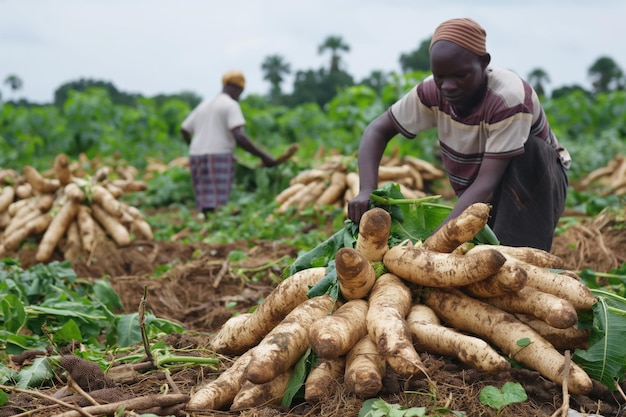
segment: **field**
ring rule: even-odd
[[[266,241],[242,241],[224,244],[183,243],[179,241],[138,241],[125,248],[102,248],[103,254],[95,254],[91,262],[77,262],[72,265],[79,276],[97,278],[108,275],[112,286],[120,295],[126,313],[134,313],[147,287],[147,308],[157,316],[183,324],[185,333],[173,333],[163,338],[171,349],[187,354],[193,352],[206,353],[207,338],[235,313],[244,313],[268,295],[280,278],[285,259],[293,259],[297,254],[297,247]],[[517,369],[492,375],[473,370],[451,359],[424,353],[422,359],[434,381],[436,392],[425,396],[431,389],[422,379],[406,385],[391,374],[381,395],[389,402],[413,407],[437,405],[452,410],[465,410],[468,416],[495,415],[494,411],[478,400],[479,389],[488,385],[500,386],[507,381],[519,381],[524,387],[530,400],[504,408],[502,416],[550,416],[563,401],[561,387],[543,378],[535,371]],[[579,236],[578,232],[570,231],[556,237],[553,252],[560,254],[566,260],[566,268],[575,270],[584,256],[594,260],[596,271],[609,270],[613,259],[626,260],[626,230],[614,230],[609,222],[596,223],[594,218],[586,218],[579,224],[592,235],[598,233],[603,236],[602,246],[588,238],[591,249],[571,250]],[[291,408],[269,406],[239,413],[217,412],[197,412],[195,416],[276,416],[301,415],[312,416],[357,415],[362,403],[339,387],[332,399],[316,406],[296,405]],[[232,357],[220,357],[220,365],[216,371],[198,366],[172,367],[171,376],[176,388],[186,395],[202,382],[211,379],[232,361]],[[624,399],[600,389],[588,396],[572,396],[571,408],[601,413],[606,416],[617,414]],[[135,380],[125,382],[121,389],[127,394],[135,397],[158,393],[164,383],[163,371],[137,375]],[[34,264],[34,249],[17,254],[25,268]],[[42,401],[24,393],[26,399],[25,410],[30,410]],[[153,271],[166,264],[175,265],[158,279],[153,276]],[[245,259],[233,262],[228,255],[236,251],[246,253]],[[33,416],[53,415],[53,408],[47,408],[42,414],[31,412]],[[54,387],[40,391],[52,394]],[[61,412],[61,406],[54,412]]]
[[[574,394],[532,368],[516,363],[508,371],[482,372],[453,357],[420,351],[419,357],[426,372],[413,378],[402,377],[387,366],[381,390],[371,400],[354,395],[344,383],[334,383],[323,401],[305,401],[300,390],[287,401],[283,398],[234,412],[226,405],[217,410],[185,411],[189,399],[203,385],[228,371],[240,355],[214,352],[211,339],[231,318],[245,315],[261,305],[285,279],[292,266],[346,227],[343,201],[322,205],[283,206],[274,199],[302,173],[315,169],[329,171],[321,177],[330,184],[330,172],[355,170],[354,138],[366,117],[349,119],[346,101],[365,96],[357,89],[333,102],[327,118],[306,127],[307,117],[289,114],[303,123],[305,131],[290,134],[307,137],[293,159],[276,168],[260,169],[245,155],[239,155],[237,186],[229,204],[206,221],[194,210],[185,158],[146,158],[139,149],[125,152],[125,146],[109,138],[108,145],[70,159],[70,163],[80,160],[90,179],[104,166],[111,181],[121,178],[122,169],[134,168],[133,179],[147,187],[118,196],[125,207],[136,207],[151,228],[151,236],[142,236],[132,228],[130,243],[121,245],[104,232],[90,250],[72,248],[66,234],[43,263],[40,259],[41,233],[25,237],[16,248],[3,252],[4,265],[0,267],[5,284],[0,284],[2,298],[1,386],[5,396],[0,415],[59,416],[101,415],[218,416],[439,416],[548,416],[567,415],[567,409],[606,416],[622,416],[626,402],[623,364],[605,378],[617,384],[611,389],[596,380],[590,393]],[[625,297],[626,230],[623,192],[620,187],[626,164],[617,150],[623,149],[623,118],[601,119],[608,108],[622,108],[626,96],[617,94],[597,103],[578,97],[578,106],[587,106],[589,120],[576,119],[584,112],[572,108],[572,101],[550,102],[546,107],[570,123],[552,122],[579,164],[572,172],[568,203],[550,253],[563,260],[562,270],[574,271],[589,288]],[[406,186],[404,194],[415,192],[414,199],[440,194],[442,205],[454,204],[445,177],[423,171],[421,188],[399,176],[390,182]],[[290,144],[276,138],[289,136],[288,123],[270,127],[267,115],[278,110],[248,108],[258,127],[251,132],[268,137],[275,155]],[[31,164],[50,179],[52,160],[34,163],[35,159],[24,159],[5,166],[22,175],[22,167]],[[611,340],[602,364],[626,363],[621,344]],[[432,146],[423,143],[411,151],[436,168],[438,164]],[[386,155],[390,167],[409,149],[403,143]],[[626,325],[614,315],[605,324],[620,337]],[[575,364],[580,346],[570,346],[567,366]],[[90,407],[120,401],[111,412]],[[66,391],[74,379],[87,393],[75,388],[71,397]],[[168,141],[155,138],[155,148],[166,150]],[[527,398],[507,384],[518,382]],[[66,362],[69,354],[82,359],[81,363]],[[360,110],[373,110],[382,104],[369,103]],[[490,389],[497,391],[491,399],[482,396]],[[35,158],[39,148],[32,146],[30,158]],[[583,313],[581,323],[591,318]]]

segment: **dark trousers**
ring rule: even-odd
[[[514,246],[529,246],[549,251],[551,247],[555,228],[564,210],[568,184],[567,170],[561,164],[558,153],[542,139],[530,136],[525,145],[525,154],[512,158],[494,198],[489,225],[503,245]]]

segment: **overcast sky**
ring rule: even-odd
[[[471,16],[487,30],[487,47],[492,56],[492,65],[511,69],[525,77],[534,68],[541,67],[551,78],[550,89],[575,83],[588,87],[587,69],[601,56],[609,56],[626,72],[626,0],[464,0],[442,1],[402,0],[226,0],[0,0],[0,90],[5,99],[22,98],[41,103],[52,102],[54,90],[64,83],[84,78],[109,81],[122,91],[150,96],[188,91],[207,97],[219,92],[222,73],[229,69],[241,69],[249,81],[245,93],[267,93],[269,88],[260,68],[265,56],[279,54],[291,65],[292,72],[328,66],[329,53],[318,55],[318,46],[329,36],[340,36],[351,49],[343,55],[344,69],[359,81],[374,70],[399,71],[400,54],[414,51],[423,40],[431,36],[436,26],[445,19]],[[10,73],[19,76],[24,87],[14,95],[4,81]],[[282,89],[290,91],[293,82],[290,78]]]

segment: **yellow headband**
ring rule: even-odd
[[[245,79],[243,73],[239,71],[235,70],[230,70],[223,75],[222,80],[222,84],[224,85],[228,84],[232,84],[237,86],[241,88],[245,88]]]
[[[459,18],[448,20],[440,24],[436,29],[433,35],[430,46],[430,50],[436,41],[445,40],[456,44],[480,56],[486,55],[486,31],[476,22],[469,18]]]

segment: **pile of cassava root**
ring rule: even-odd
[[[119,200],[120,196],[125,193],[146,190],[146,183],[134,179],[137,170],[129,166],[116,168],[114,173],[110,167],[102,166],[92,175],[87,174],[84,159],[71,163],[65,154],[59,154],[55,159],[52,170],[42,173],[31,166],[24,166],[22,175],[12,169],[0,169],[0,255],[17,250],[26,238],[40,239],[37,247],[36,258],[38,262],[49,262],[56,248],[63,252],[65,259],[73,259],[73,255],[84,252],[91,255],[97,245],[107,239],[112,239],[118,247],[127,246],[133,237],[152,240],[153,236],[152,229],[138,209]]]
[[[333,155],[312,168],[301,172],[290,180],[290,185],[276,196],[275,200],[279,206],[277,210],[278,215],[286,213],[291,207],[295,207],[297,211],[301,211],[309,206],[322,207],[329,205],[340,207],[347,213],[347,202],[358,194],[359,186],[359,173],[349,170],[349,162],[354,158],[349,158],[339,155]],[[398,184],[403,195],[408,199],[420,198],[426,196],[426,185],[435,180],[445,178],[445,173],[430,163],[415,157],[407,155],[400,157],[396,155],[383,156],[379,169],[379,187],[390,181]]]
[[[533,370],[575,394],[586,394],[592,390],[592,381],[584,370],[570,361],[565,351],[586,347],[589,333],[576,327],[578,311],[590,310],[597,300],[585,285],[571,272],[556,273],[549,270],[563,267],[561,259],[541,250],[525,247],[519,248],[497,245],[473,245],[469,242],[486,225],[490,206],[477,202],[422,242],[406,242],[389,248],[390,214],[382,208],[374,208],[365,213],[360,223],[355,247],[343,247],[336,252],[335,265],[339,294],[337,301],[327,294],[308,298],[309,289],[326,276],[327,267],[313,267],[296,272],[277,286],[253,312],[233,316],[211,337],[210,346],[215,352],[235,357],[233,364],[212,381],[197,387],[188,404],[188,410],[235,410],[280,403],[296,364],[310,348],[317,358],[304,383],[305,401],[316,403],[333,394],[329,391],[339,383],[357,398],[372,398],[380,392],[387,366],[402,379],[428,378],[427,372],[420,358],[420,353],[429,353],[454,358],[480,371],[494,373],[511,369],[511,363],[505,357]]]
[[[626,156],[618,154],[604,166],[594,170],[587,174],[576,188],[587,189],[592,186],[596,187],[600,187],[602,196],[615,195],[620,196],[626,194]]]

